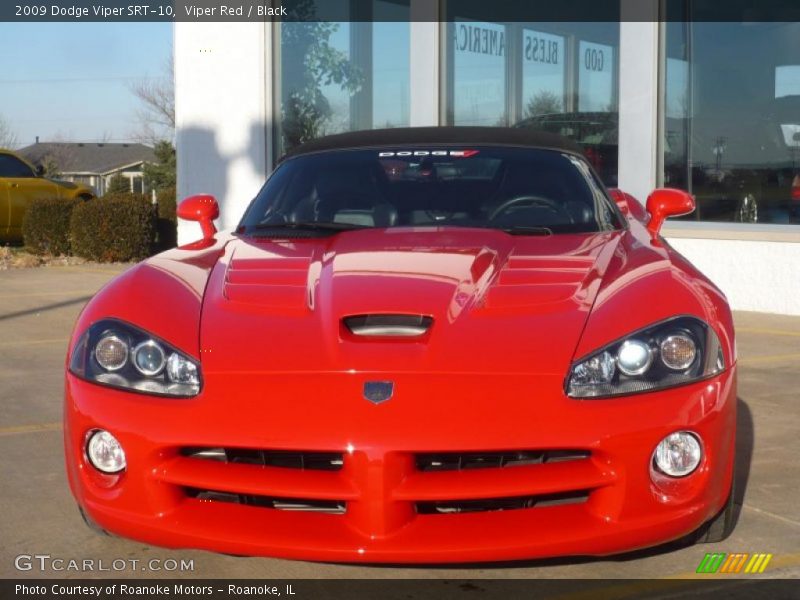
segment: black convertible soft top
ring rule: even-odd
[[[496,127],[446,126],[448,127],[416,127],[368,130],[331,135],[313,140],[301,145],[287,153],[282,160],[310,153],[330,150],[387,147],[406,147],[418,145],[484,145],[525,147],[557,150],[583,156],[582,148],[573,141],[558,135],[542,131]]]

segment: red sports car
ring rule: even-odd
[[[308,143],[284,157],[233,232],[216,233],[217,204],[210,195],[188,198],[178,215],[201,223],[203,240],[155,256],[120,275],[89,302],[75,327],[67,360],[64,433],[69,484],[87,522],[98,529],[160,546],[200,548],[228,553],[331,561],[398,562],[488,561],[563,555],[607,555],[692,536],[697,540],[720,541],[733,529],[732,491],[736,413],[736,354],[732,319],[724,295],[658,235],[664,218],[693,210],[693,198],[677,190],[657,189],[647,201],[648,215],[630,195],[605,189],[577,145],[557,136],[523,130],[484,128],[412,128],[336,135]]]

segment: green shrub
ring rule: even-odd
[[[175,187],[167,187],[157,191],[158,209],[158,214],[159,218],[163,218],[177,223],[177,212],[176,191]]]
[[[160,251],[175,247],[177,244],[177,214],[176,191],[174,187],[168,187],[162,189],[157,192],[158,206],[158,219],[156,227],[157,233],[157,246]]]
[[[133,194],[117,194],[94,201],[81,204],[74,209],[71,221],[71,229],[72,251],[78,256],[101,262],[124,262],[144,259],[151,254],[155,239],[155,227],[156,213],[148,196]]]
[[[28,206],[23,219],[23,239],[30,252],[41,255],[48,254],[56,256],[70,254],[70,222],[73,209],[83,201],[53,198],[34,199]]]

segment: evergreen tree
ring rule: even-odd
[[[146,163],[143,168],[144,178],[145,185],[150,189],[155,189],[157,193],[167,188],[174,188],[176,185],[176,151],[172,144],[168,141],[161,141],[155,143],[154,152],[158,163],[152,164]]]
[[[129,193],[131,190],[130,181],[125,177],[120,174],[112,176],[105,191],[105,195],[111,195],[125,193]]]

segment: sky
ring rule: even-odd
[[[20,146],[34,143],[37,135],[41,141],[132,141],[137,131],[137,111],[141,104],[130,90],[130,85],[142,79],[164,77],[166,64],[172,51],[173,27],[171,23],[0,23],[0,115],[16,135]]]

